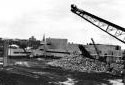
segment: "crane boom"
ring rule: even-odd
[[[98,56],[98,58],[100,58],[100,54],[98,49],[92,37],[91,39],[93,44],[96,52]]]
[[[99,18],[99,17],[85,11],[78,8],[74,5],[72,3],[71,7],[71,11],[84,19],[89,22],[103,31],[107,33],[118,40],[125,44],[125,35],[124,37],[125,33],[125,28],[119,26],[108,21],[101,18]]]

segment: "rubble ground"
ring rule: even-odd
[[[79,56],[74,56],[61,58],[60,60],[56,60],[51,62],[48,62],[49,65],[57,67],[61,67],[65,69],[73,71],[86,72],[90,73],[91,72],[99,72],[97,73],[102,72],[110,73],[109,70],[109,65],[108,65],[105,63],[95,60],[87,58],[81,55]],[[123,65],[112,63],[111,65],[110,63],[110,68],[112,68],[112,72],[110,72],[114,74],[114,75],[121,71],[122,71]]]

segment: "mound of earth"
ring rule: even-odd
[[[108,65],[105,63],[95,60],[84,57],[86,56],[79,55],[81,56],[73,56],[61,58],[60,60],[56,60],[48,63],[49,65],[57,67],[62,67],[64,69],[73,71],[86,72],[105,72],[108,73],[106,72],[111,73],[114,75],[115,75],[121,71],[123,67],[123,65],[113,63],[109,65]],[[109,68],[110,66],[110,70]]]

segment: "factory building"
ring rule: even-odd
[[[80,44],[68,43],[67,48],[67,49],[70,54],[77,55],[81,54],[81,52],[78,45]]]
[[[110,45],[100,44],[96,44],[97,50],[98,48],[98,52],[101,58],[102,57],[108,57],[106,59],[108,60],[106,61],[114,62],[120,60],[122,57],[122,51],[120,46],[116,45]],[[97,53],[93,44],[89,44],[91,45],[84,45],[84,46],[89,53],[93,56],[98,59],[98,57]]]
[[[67,41],[67,39],[63,39],[53,38],[46,38],[46,40],[48,47],[47,45],[48,49],[55,49],[66,50],[67,46],[68,39]]]
[[[38,46],[40,47],[36,50],[34,52],[35,55],[43,55],[50,56],[63,57],[73,55],[77,55],[81,54],[81,52],[78,46],[80,45],[78,44],[70,43],[69,44],[67,39],[65,39],[51,38],[47,38],[45,39],[41,42],[41,46]],[[98,49],[100,57],[107,57],[106,59],[109,63],[109,61],[112,62],[117,61],[115,60],[120,60],[122,58],[122,54],[121,47],[117,45],[110,45],[100,44],[96,44],[96,46]],[[98,56],[93,44],[88,44],[90,45],[84,45],[85,48],[90,54],[91,55],[95,58],[98,59]]]
[[[43,39],[42,43],[41,41],[41,45],[38,49],[42,52],[43,52],[43,55],[49,56],[62,57],[69,55],[69,52],[65,49],[67,49],[67,44],[68,40],[66,39],[50,38],[45,38],[47,39]]]
[[[68,43],[68,40],[66,39],[50,38],[45,38],[47,39],[43,39],[43,42],[42,40],[41,45],[38,49],[42,51],[40,52],[44,54],[43,55],[49,56],[62,57],[68,56],[71,55],[76,55],[81,53],[78,47],[78,44]]]

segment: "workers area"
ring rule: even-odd
[[[120,79],[120,83],[123,84],[125,83],[125,49],[121,49],[121,46],[117,45],[101,44],[96,43],[93,38],[91,38],[91,42],[86,44],[79,44],[68,42],[68,39],[52,38],[47,38],[44,34],[42,40],[37,40],[33,35],[31,38],[27,39],[5,39],[1,38],[0,41],[0,85],[115,85],[111,82],[111,80]],[[124,31],[125,33],[125,28],[123,28],[108,21],[94,15],[83,10],[78,8],[76,5],[72,4],[71,7],[71,12],[79,16],[85,20],[92,24],[101,30],[105,32],[117,40],[125,44],[123,37]],[[111,32],[114,31],[116,32]],[[89,82],[91,81],[92,83]]]

